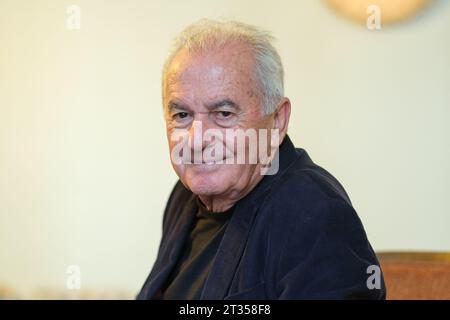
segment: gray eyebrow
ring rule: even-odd
[[[228,98],[225,98],[225,99],[215,102],[206,105],[206,106],[209,110],[213,110],[224,106],[229,106],[237,110],[241,110],[240,109],[239,105],[232,100]]]
[[[170,112],[171,110],[175,109],[189,111],[190,111],[190,108],[186,105],[185,104],[174,101],[170,101],[168,104],[168,108]]]
[[[228,98],[226,98],[206,105],[207,108],[211,111],[220,108],[224,106],[229,106],[237,110],[237,111],[241,110],[241,109],[237,103],[236,103],[232,100]],[[171,101],[168,103],[168,107],[169,111],[173,110],[174,109],[187,111],[191,111],[191,109],[186,105],[182,103],[175,101]]]

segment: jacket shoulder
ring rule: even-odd
[[[349,197],[342,185],[333,175],[323,168],[312,162],[305,150],[301,149],[297,149],[297,153],[300,157],[271,185],[271,198],[278,204],[284,207],[286,213],[290,212],[294,212],[298,209],[313,210],[335,201],[339,202],[341,201],[351,207],[352,205]]]
[[[306,164],[299,159],[299,164],[292,164],[272,186],[261,221],[268,219],[269,255],[267,270],[272,270],[272,283],[278,283],[273,289],[277,298],[293,299],[309,297],[324,298],[382,298],[385,291],[372,292],[367,290],[366,283],[367,276],[366,269],[371,265],[379,264],[367,238],[364,228],[343,187],[330,173],[310,161]]]

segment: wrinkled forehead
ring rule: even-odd
[[[163,89],[165,98],[181,94],[193,94],[193,91],[198,91],[206,95],[212,95],[227,91],[233,91],[237,94],[242,91],[248,94],[250,92],[254,93],[259,90],[256,79],[255,64],[254,57],[250,49],[247,45],[239,44],[231,44],[221,48],[209,50],[205,52],[196,51],[190,52],[186,49],[180,50],[174,57],[168,67],[165,76]]]

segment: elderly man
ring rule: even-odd
[[[173,167],[179,178],[170,196],[164,213],[162,237],[157,259],[137,299],[341,299],[352,298],[381,299],[385,297],[383,277],[376,257],[368,241],[362,225],[344,189],[330,173],[313,163],[305,150],[295,148],[287,134],[291,105],[283,90],[283,69],[279,55],[271,44],[272,38],[264,30],[241,23],[202,20],[185,29],[177,39],[175,48],[164,66],[162,83],[164,112]]]

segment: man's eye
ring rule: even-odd
[[[188,117],[190,115],[186,112],[180,112],[178,113],[174,115],[173,114],[174,119],[184,119]]]
[[[232,112],[226,111],[219,111],[218,114],[220,118],[228,118],[232,116]]]

